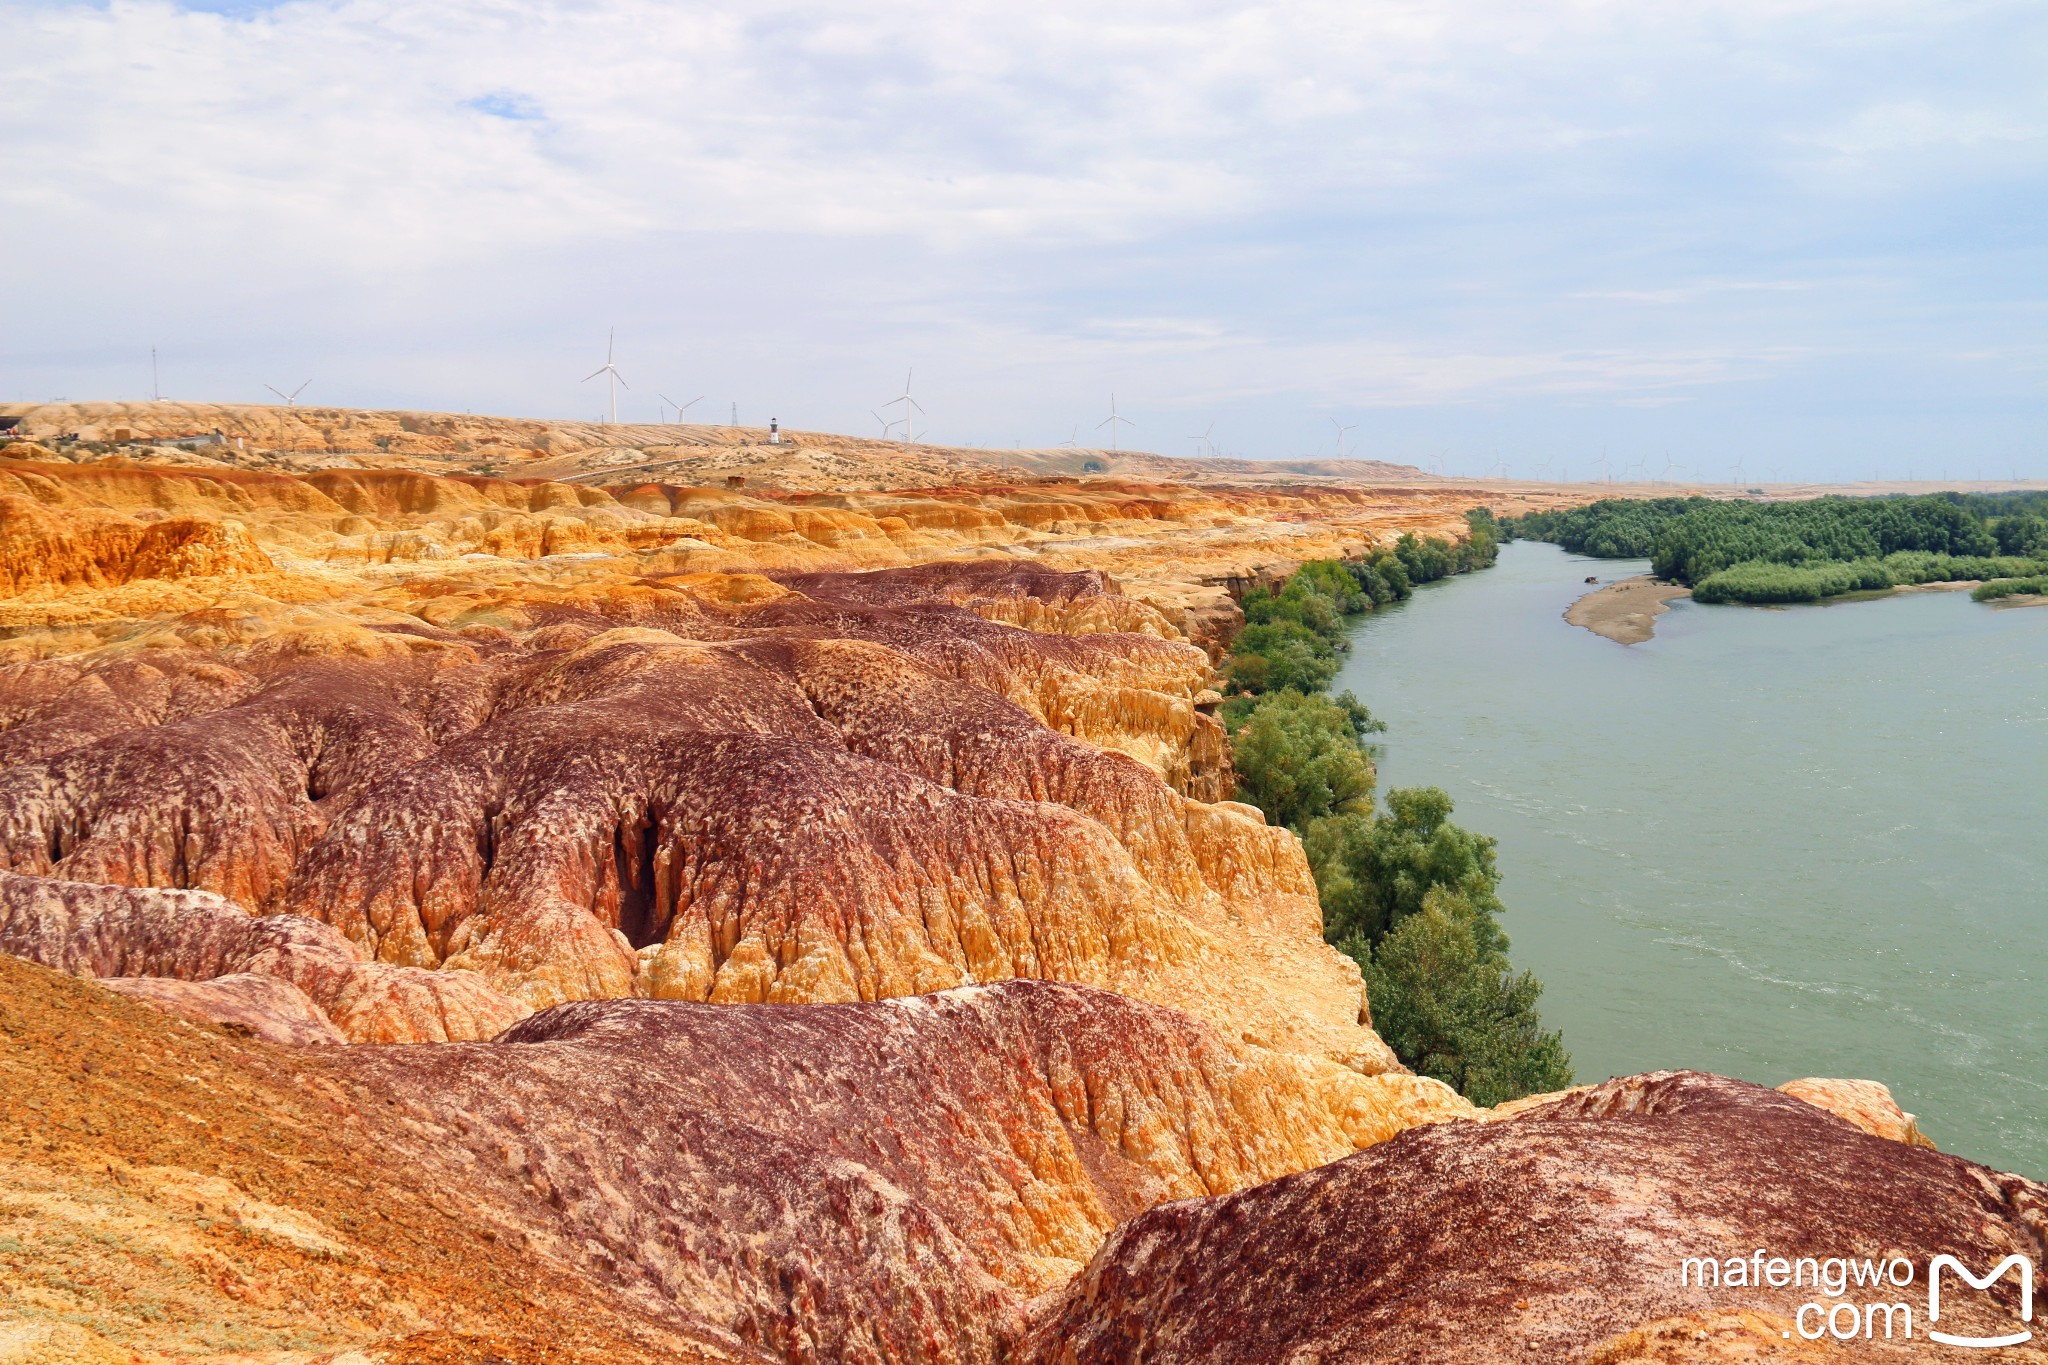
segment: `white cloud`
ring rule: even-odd
[[[505,408],[551,404],[505,363],[637,309],[642,350],[717,347],[719,365],[778,369],[774,387],[828,395],[875,346],[970,356],[1000,375],[981,388],[996,409],[1028,405],[1027,384],[1093,388],[1120,366],[1192,404],[1220,391],[1413,406],[1611,395],[1640,404],[1782,376],[1857,347],[1964,354],[1968,321],[1940,328],[1879,303],[1982,249],[1972,241],[1886,241],[1887,219],[2040,167],[2048,99],[2038,79],[2048,21],[2023,0],[1713,0],[1680,8],[1591,0],[1141,0],[1134,3],[736,0],[297,0],[235,19],[148,0],[91,5],[0,0],[10,51],[0,98],[0,251],[33,267],[11,296],[10,364],[58,380],[64,361],[175,323],[226,358],[247,334],[358,374],[365,402],[391,397],[396,369],[481,388]],[[1851,216],[1821,200],[1847,187],[1868,200]],[[20,344],[22,318],[43,327],[46,357]],[[1665,331],[1645,331],[1646,305],[1675,305]],[[1216,358],[1262,377],[1230,381]]]

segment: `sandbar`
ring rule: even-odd
[[[1648,575],[1639,575],[1609,584],[1576,600],[1565,612],[1565,621],[1625,645],[1640,643],[1653,637],[1655,618],[1667,610],[1670,601],[1692,595],[1690,588],[1658,580]]]

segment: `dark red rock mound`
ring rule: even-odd
[[[23,671],[19,682],[38,703],[22,707],[28,737],[8,747],[19,760],[0,771],[0,864],[14,871],[85,881],[211,890],[252,909],[275,909],[295,863],[338,809],[380,779],[431,751],[433,744],[403,671],[328,659],[283,675],[268,684],[224,668],[212,679],[191,659],[155,668],[125,659],[59,687],[46,675],[66,672],[61,665]],[[166,666],[186,675],[171,686]],[[220,709],[202,709],[206,701],[231,701]]]
[[[1900,1301],[1913,1307],[1915,1337],[1856,1341],[1863,1355],[1917,1359],[1927,1349],[1925,1266],[1934,1254],[1953,1253],[1980,1274],[2014,1251],[2044,1264],[2048,1188],[1953,1157],[1867,1135],[1818,1108],[1759,1086],[1683,1071],[1617,1080],[1504,1121],[1423,1126],[1337,1163],[1228,1196],[1163,1205],[1123,1225],[1035,1328],[1020,1358],[1053,1365],[1195,1362],[1551,1362],[1578,1359],[1592,1346],[1647,1322],[1706,1312],[1758,1311],[1793,1323],[1801,1303]],[[1761,1248],[1765,1258],[1909,1258],[1919,1271],[1913,1286],[1829,1297],[1814,1288],[1680,1287],[1684,1258],[1749,1259]],[[1946,1293],[1939,1327],[1954,1334],[1992,1335],[2015,1330],[2019,1284],[2010,1276],[1991,1292]]]
[[[123,887],[0,873],[0,951],[79,976],[107,979],[110,987],[189,1016],[213,1019],[280,1042],[421,1042],[486,1036],[525,1014],[525,1009],[471,973],[437,972],[365,961],[335,929],[299,915],[251,916],[221,897],[202,891]]]
[[[643,1001],[579,1002],[533,1016],[491,1043],[420,1048],[332,1049],[301,1056],[294,1065],[345,1084],[390,1133],[382,1160],[439,1173],[466,1217],[664,1314],[712,1324],[789,1362],[999,1361],[1022,1329],[1024,1301],[1069,1276],[1115,1220],[1168,1197],[1231,1186],[1278,1160],[1256,1110],[1233,1098],[1238,1058],[1187,1016],[1105,992],[1041,982],[1013,982],[879,1004],[731,1007]]]
[[[1120,595],[1121,591],[1109,576],[1097,570],[1061,571],[1031,560],[1005,558],[941,561],[901,568],[861,572],[826,572],[770,575],[803,596],[890,605],[936,600],[953,601],[978,598],[1030,598],[1050,604],[1064,604],[1095,596]]]

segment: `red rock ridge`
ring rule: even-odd
[[[2040,1263],[2048,1249],[2048,1187],[1866,1132],[1813,1106],[1762,1087],[1687,1071],[1613,1080],[1492,1123],[1424,1126],[1336,1163],[1229,1196],[1163,1205],[1120,1226],[1091,1264],[1050,1306],[1017,1358],[1044,1363],[1268,1361],[1483,1362],[1575,1360],[1605,1340],[1689,1314],[1763,1313],[1789,1333],[1800,1302],[1824,1297],[1812,1288],[1679,1287],[1681,1259],[1699,1257],[1909,1257],[1919,1264],[1944,1251],[1984,1269],[2015,1250]],[[2008,1279],[1990,1293],[1944,1300],[1942,1328],[1982,1336],[2011,1330],[2018,1285]],[[1857,1341],[1859,1358],[1923,1359],[1925,1320],[1915,1341]],[[1615,1342],[1606,1360],[1766,1357],[1652,1354],[1657,1331],[1628,1346]],[[1926,1306],[1925,1282],[1878,1296]],[[2043,1359],[2038,1342],[2012,1358]]]
[[[1305,1091],[1277,1081],[1268,1064],[1180,1014],[1087,988],[1019,981],[879,1004],[721,1007],[640,1001],[577,1003],[539,1014],[490,1044],[330,1052],[302,1063],[396,1102],[388,1117],[410,1159],[434,1162],[479,1218],[533,1238],[572,1268],[797,1361],[997,1360],[1022,1327],[1024,1301],[1070,1276],[1117,1220],[1164,1199],[1234,1188],[1335,1155],[1350,1143]]]

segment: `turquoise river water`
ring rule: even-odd
[[[1803,1075],[1883,1079],[1942,1149],[2040,1178],[2048,1170],[2048,608],[1995,610],[1950,591],[1782,610],[1675,603],[1648,643],[1623,647],[1562,621],[1589,573],[1605,582],[1647,570],[1643,562],[1587,560],[1542,543],[1506,545],[1496,568],[1422,587],[1411,601],[1363,619],[1336,688],[1352,688],[1390,728],[1379,738],[1380,787],[1438,784],[1455,798],[1459,823],[1497,838],[1514,958],[1545,981],[1545,1022],[1563,1030],[1582,1081],[1662,1067],[1699,1067],[1772,1085]]]

